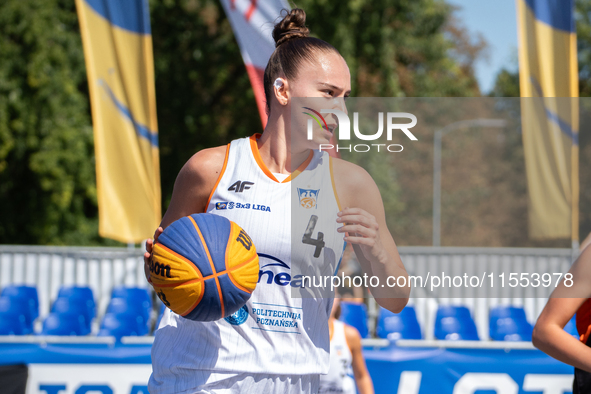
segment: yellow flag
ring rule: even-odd
[[[578,135],[579,129],[578,98],[578,77],[577,54],[574,14],[574,0],[517,0],[518,31],[519,37],[519,64],[521,97],[522,126],[529,199],[529,237],[540,239],[561,238],[571,238],[573,242],[578,241],[578,206],[579,192],[578,169]]]
[[[88,76],[94,133],[99,215],[99,235],[124,242],[138,242],[152,236],[161,219],[161,201],[158,138],[156,112],[152,43],[147,0],[76,0]]]

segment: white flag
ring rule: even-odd
[[[281,9],[291,10],[291,6],[284,0],[266,0],[262,1],[252,0],[221,0],[223,7],[230,22],[240,47],[242,56],[253,88],[262,122],[264,127],[267,121],[264,87],[263,83],[264,71],[270,57],[275,49],[275,45],[272,34],[275,23],[281,19]]]

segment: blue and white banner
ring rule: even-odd
[[[568,394],[572,391],[573,368],[555,360],[536,349],[473,349],[411,348],[393,347],[379,350],[364,350],[367,365],[374,384],[376,394],[538,394]],[[147,384],[151,371],[150,345],[48,344],[16,344],[2,343],[0,347],[0,365],[28,364],[29,368],[29,378],[27,384],[27,394],[147,394]]]
[[[152,369],[150,364],[129,364],[125,365],[109,364],[58,364],[30,364],[29,369],[29,377],[27,383],[27,394],[87,394],[148,394],[147,383]]]
[[[394,348],[386,350],[365,351],[366,362],[373,381],[376,393],[411,394],[490,394],[494,393],[501,394],[566,394],[572,391],[573,368],[553,359],[536,349],[445,349],[423,348]]]

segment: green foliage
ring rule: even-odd
[[[0,232],[0,239],[2,243],[85,244],[98,242],[96,218],[97,213],[94,173],[93,152],[84,63],[76,14],[72,2],[56,0],[18,0],[0,2],[0,110]]]
[[[352,77],[352,89],[355,96],[383,97],[470,96],[480,95],[472,72],[472,61],[484,47],[482,40],[472,43],[466,33],[452,16],[452,8],[442,0],[358,0],[343,2],[320,0],[303,0],[296,3],[307,12],[307,23],[313,35],[330,43],[338,49],[348,63]]]
[[[497,75],[494,86],[492,90],[489,95],[492,97],[520,97],[519,82],[519,76],[518,72],[511,72],[506,69],[502,69]]]
[[[575,13],[576,25],[579,74],[579,83],[580,97],[591,97],[591,2],[587,0],[575,0]]]

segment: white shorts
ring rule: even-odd
[[[195,371],[195,375],[200,375],[198,380],[204,382],[193,389],[185,391],[182,394],[276,394],[317,394],[319,387],[319,375],[277,375],[242,373],[221,373],[209,371]]]

